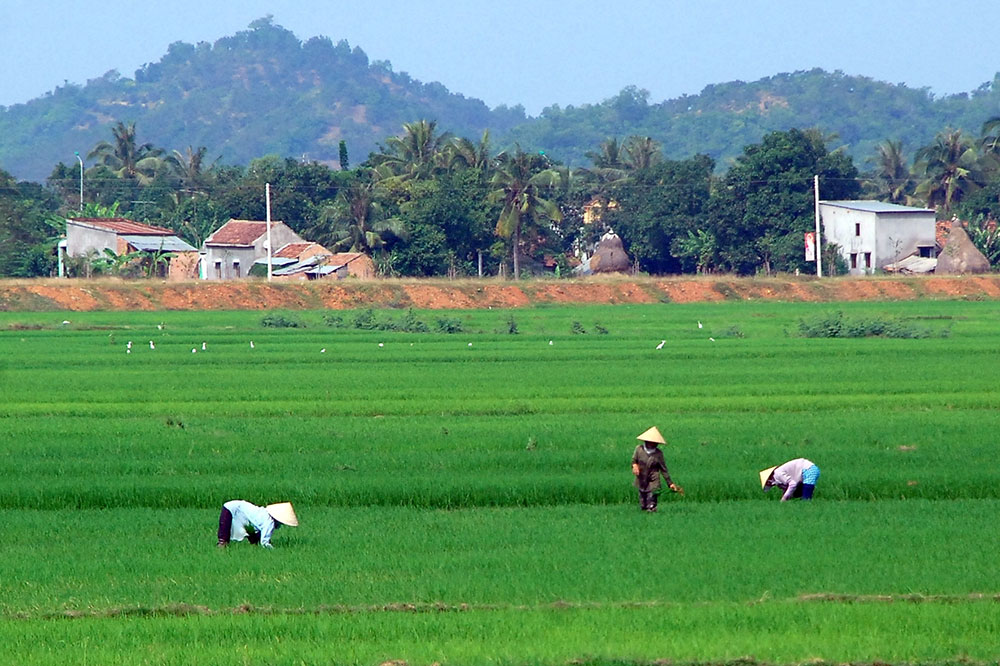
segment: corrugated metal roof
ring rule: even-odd
[[[80,225],[107,230],[119,234],[144,235],[171,235],[175,233],[169,229],[145,224],[124,218],[67,218],[68,223],[76,223]]]
[[[279,249],[273,256],[278,257],[297,258],[307,249],[313,244],[309,242],[303,242],[301,243],[290,243]]]
[[[298,259],[273,256],[272,259],[272,266],[286,266],[296,263]],[[266,257],[264,258],[255,260],[254,264],[263,266],[266,268],[268,262]]]
[[[864,212],[881,213],[935,213],[933,209],[911,207],[878,201],[860,200],[852,201],[820,201],[821,204],[845,208]]]
[[[221,227],[206,239],[205,244],[210,245],[251,246],[258,239],[267,232],[267,221],[254,221],[230,219],[226,224]],[[271,221],[271,228],[273,229],[281,221]]]
[[[123,235],[120,237],[138,250],[147,251],[188,252],[196,252],[197,249],[175,235],[167,236],[129,235]]]

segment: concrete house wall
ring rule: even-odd
[[[934,210],[909,207],[872,201],[820,201],[820,212],[824,234],[824,243],[837,243],[851,275],[872,274],[877,270],[913,254],[934,256],[935,246],[936,216]]]
[[[204,243],[203,268],[203,277],[208,280],[225,279],[223,280],[245,278],[256,260],[267,258],[266,242],[267,238],[265,223],[261,222],[262,233],[237,244],[213,243],[212,238],[221,233],[229,223],[218,230]],[[282,222],[272,222],[271,230],[272,244],[275,251],[289,243],[305,241]]]

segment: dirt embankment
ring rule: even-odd
[[[151,281],[67,280],[20,280],[0,281],[0,311],[179,310],[233,310],[391,308],[443,309],[512,308],[551,303],[601,304],[709,302],[731,300],[769,300],[794,302],[875,301],[930,299],[1000,300],[1000,275],[953,277],[832,278],[796,277],[767,279],[722,277],[674,278],[612,278],[577,280],[536,280],[520,282],[503,282],[495,280],[394,280],[276,283],[253,280],[223,282],[205,281],[176,283]]]

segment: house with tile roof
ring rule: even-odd
[[[131,252],[165,253],[171,255],[165,265],[163,277],[173,280],[196,278],[198,267],[198,250],[180,238],[170,229],[141,223],[125,218],[79,218],[66,219],[65,254],[70,257],[103,256],[108,249],[120,256]]]
[[[228,279],[238,279],[248,276],[255,262],[264,260],[266,275],[267,243],[267,223],[263,221],[239,220],[231,219],[207,238],[203,244],[202,277],[209,280]],[[281,248],[294,243],[307,243],[303,239],[281,221],[272,221],[270,230],[272,247]]]

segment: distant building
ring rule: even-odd
[[[105,250],[110,250],[119,256],[134,252],[160,252],[172,254],[167,263],[164,276],[173,281],[197,277],[198,250],[178,237],[171,229],[149,225],[124,218],[68,218],[65,246],[66,255],[71,257],[102,256]]]
[[[820,201],[819,206],[825,243],[836,243],[851,275],[871,274],[909,257],[932,259],[936,257],[936,215],[933,209],[918,208],[874,201]]]
[[[234,279],[244,278],[249,275],[251,269],[258,260],[264,260],[266,276],[267,240],[267,223],[263,221],[253,221],[231,219],[207,238],[203,244],[202,277],[209,280]],[[281,221],[271,221],[271,242],[273,248],[281,248],[291,243],[307,243]]]

